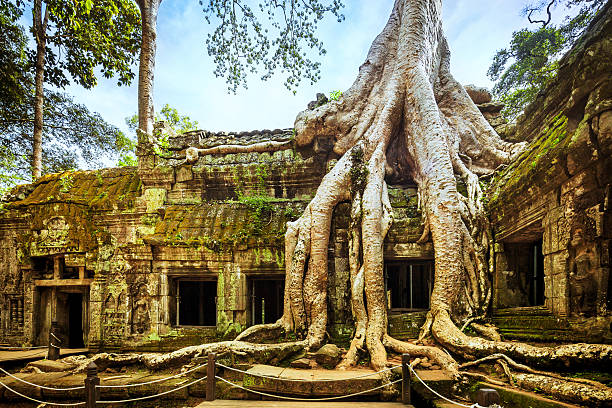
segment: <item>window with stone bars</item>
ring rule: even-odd
[[[24,326],[24,319],[23,300],[22,296],[15,295],[9,297],[9,323],[10,329],[14,330],[18,330]]]

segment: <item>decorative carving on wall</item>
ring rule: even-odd
[[[69,234],[71,226],[63,216],[54,216],[43,221],[43,227],[38,234],[34,231],[35,237],[32,243],[32,253],[35,255],[44,255],[62,252],[72,252],[78,250],[79,244],[73,241],[69,238]]]
[[[146,283],[142,281],[139,282],[135,282],[131,296],[132,300],[131,322],[131,333],[135,335],[143,335],[150,329],[149,298]]]
[[[571,230],[569,269],[570,287],[570,310],[572,314],[583,316],[593,316],[596,312],[598,295],[599,261],[599,256],[597,249],[595,224],[590,217],[583,215],[576,215],[573,220]]]

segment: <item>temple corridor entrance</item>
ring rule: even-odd
[[[389,308],[392,313],[400,313],[418,310],[429,310],[430,296],[433,287],[434,269],[434,260],[394,260],[385,262],[385,281]]]
[[[274,323],[282,316],[284,299],[284,279],[277,279],[257,278],[250,280],[250,320],[252,325],[266,323]]]
[[[80,293],[69,293],[67,297],[68,311],[68,348],[80,348],[84,347],[83,317],[83,295]]]
[[[216,316],[217,312],[216,307],[217,285],[217,281],[179,280],[177,297],[178,299],[178,316],[177,320],[179,326],[216,326]]]

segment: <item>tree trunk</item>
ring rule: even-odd
[[[44,97],[44,79],[45,63],[46,41],[46,31],[48,19],[48,7],[45,7],[44,17],[42,11],[42,0],[35,0],[33,10],[33,25],[35,34],[36,48],[35,77],[35,95],[34,118],[33,144],[32,161],[32,175],[33,181],[40,177],[42,173],[42,143],[43,121]]]
[[[146,134],[152,134],[154,117],[154,109],[153,92],[156,44],[156,33],[157,15],[161,0],[138,0],[138,4],[141,12],[142,28],[142,41],[139,65],[138,94],[138,107],[139,129]]]

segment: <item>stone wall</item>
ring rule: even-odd
[[[612,236],[612,212],[610,208],[612,172],[612,7],[608,4],[585,36],[561,61],[558,77],[516,123],[516,138],[531,141],[528,149],[517,161],[496,176],[489,191],[489,207],[496,234],[496,267],[494,308],[524,306],[516,296],[511,295],[517,288],[517,269],[514,265],[521,254],[514,249],[541,241],[544,278],[544,305],[547,312],[560,318],[572,316],[566,326],[585,333],[584,322],[590,318],[609,333],[611,318],[611,304],[609,247]]]
[[[176,136],[162,123],[158,123],[153,138],[141,138],[138,148],[139,167],[130,168],[69,172],[46,176],[32,185],[18,187],[12,193],[0,217],[0,260],[8,266],[0,278],[6,283],[0,291],[2,333],[0,341],[15,344],[46,344],[51,320],[58,320],[64,343],[71,342],[70,309],[77,306],[68,300],[75,293],[85,299],[82,323],[84,342],[90,349],[117,350],[160,350],[232,337],[252,323],[253,314],[250,289],[256,279],[284,279],[284,234],[287,221],[297,219],[314,194],[322,178],[337,158],[331,150],[331,143],[320,143],[302,150],[289,149],[272,153],[204,155],[194,163],[185,164],[185,150],[189,147],[207,148],[220,144],[249,144],[264,140],[290,141],[292,130],[232,133],[191,132]],[[338,342],[351,337],[353,324],[350,309],[347,235],[349,205],[343,202],[335,210],[329,252],[329,332]],[[385,244],[385,256],[390,259],[433,258],[433,246],[415,244],[422,230],[415,187],[398,186],[390,188],[395,220]],[[178,285],[182,282],[215,282],[216,325],[207,327],[180,326]]]

